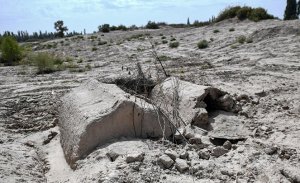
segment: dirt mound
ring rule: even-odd
[[[291,35],[299,35],[300,33],[300,29],[292,26],[275,26],[277,27],[268,28],[260,30],[255,31],[251,36],[255,41],[259,41],[267,39],[269,39],[277,37],[283,37]]]

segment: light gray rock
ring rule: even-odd
[[[213,128],[213,130],[208,133],[208,136],[213,139],[217,139],[238,140],[244,140],[248,138],[250,134],[249,130],[246,128],[243,122],[239,117],[235,115],[230,112],[221,111],[217,111],[212,115],[216,115],[210,119],[214,121],[215,122],[210,124]]]
[[[133,153],[126,156],[126,162],[129,163],[136,162],[140,162],[144,160],[145,153],[137,152],[138,153]]]
[[[189,167],[186,161],[182,159],[176,159],[175,166],[177,170],[181,173],[183,173],[189,169]]]
[[[171,159],[175,161],[177,157],[178,158],[179,157],[178,153],[175,151],[171,149],[167,149],[165,152],[165,154],[169,156]]]
[[[202,150],[198,152],[199,158],[202,159],[209,160],[210,158],[210,153],[206,150]]]
[[[180,153],[179,157],[182,159],[187,159],[188,158],[188,154],[187,151],[184,151]]]
[[[213,149],[211,155],[217,157],[219,157],[229,152],[228,150],[222,147],[217,147]]]
[[[200,136],[207,135],[207,131],[196,126],[193,126],[189,125],[185,127],[183,133],[185,137],[185,138],[189,139],[195,137],[196,135]]]
[[[167,137],[173,133],[173,129],[168,120],[163,114],[157,112],[155,108],[144,100],[132,97],[115,85],[101,83],[96,80],[88,80],[79,87],[75,88],[61,99],[61,105],[59,109],[59,124],[61,135],[61,144],[67,161],[72,168],[76,168],[72,165],[79,159],[82,159],[95,149],[99,145],[105,144],[111,140],[123,137],[137,137],[141,138],[154,137],[162,137],[163,133],[162,128],[166,131],[164,133]]]
[[[174,163],[174,161],[168,156],[164,154],[165,155],[160,156],[157,161],[158,165],[162,168],[165,169],[169,169]]]
[[[175,133],[174,136],[175,140],[179,141],[183,141],[184,139],[184,135],[183,137],[184,132],[184,128],[178,128]]]
[[[172,121],[178,121],[177,127],[183,125],[183,121],[186,124],[192,124],[200,126],[208,124],[208,118],[206,108],[202,108],[206,105],[203,100],[207,97],[214,102],[226,93],[214,88],[208,86],[204,86],[198,85],[188,82],[181,80],[175,77],[170,77],[154,88],[151,93],[151,98],[157,105],[162,107],[163,111],[167,114]],[[228,107],[228,100],[226,97],[223,101],[221,99],[219,103],[227,107]],[[178,115],[182,121],[173,118],[174,111],[178,111]]]

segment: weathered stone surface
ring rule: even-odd
[[[156,104],[161,107],[166,114],[170,116],[168,117],[174,121],[174,111],[178,111],[178,115],[182,121],[179,120],[177,126],[181,126],[183,122],[186,124],[193,124],[199,126],[208,124],[208,118],[206,109],[204,107],[207,105],[202,101],[208,96],[211,102],[215,101],[227,93],[214,88],[207,86],[203,86],[180,80],[174,77],[169,77],[165,81],[158,85],[152,90],[151,97]],[[223,105],[228,101],[227,98],[219,102]]]
[[[236,140],[242,140],[247,139],[250,134],[250,133],[243,123],[239,118],[239,117],[232,113],[223,111],[217,111],[213,113],[212,114],[212,118],[210,119],[214,121],[214,123],[211,123],[213,130],[208,133],[209,137],[213,139],[217,139]]]
[[[211,155],[217,157],[219,157],[229,152],[228,150],[222,147],[217,147],[213,149]]]
[[[201,135],[196,134],[195,136],[189,139],[189,143],[192,144],[201,144],[202,143],[201,136]]]
[[[175,140],[179,141],[183,141],[184,139],[184,134],[183,136],[184,132],[184,128],[178,128],[175,133],[174,136]]]
[[[189,167],[186,161],[182,159],[176,159],[175,166],[177,170],[181,173],[182,173],[188,170],[189,168]]]
[[[158,161],[158,164],[161,168],[166,169],[170,168],[174,163],[174,162],[169,156],[164,154],[165,155],[163,155],[159,157],[157,163]]]
[[[200,150],[198,154],[200,159],[210,160],[208,159],[210,159],[210,155],[208,151],[206,150],[202,150],[201,152]]]
[[[179,157],[178,153],[175,151],[171,149],[167,149],[165,152],[165,154],[169,156],[171,159],[175,161],[177,157],[178,158]]]
[[[188,154],[187,151],[184,151],[180,153],[179,157],[182,159],[187,159],[188,158]]]
[[[139,162],[143,161],[145,154],[146,153],[133,153],[128,155],[127,154],[126,161],[127,163],[138,162]]]
[[[231,142],[227,140],[223,145],[224,148],[228,150],[230,150],[232,147],[232,143]]]
[[[59,110],[59,123],[61,135],[61,143],[67,161],[72,167],[77,160],[83,158],[96,148],[96,146],[104,144],[110,141],[110,140],[122,137],[137,137],[141,138],[154,137],[161,137],[163,134],[162,128],[164,129],[164,133],[167,137],[173,133],[172,127],[165,116],[157,111],[153,106],[143,100],[131,96],[115,85],[111,84],[105,84],[101,83],[96,80],[88,80],[78,87],[73,89],[70,93],[66,94],[62,99],[62,104]]]
[[[196,135],[200,136],[207,135],[207,131],[200,128],[196,126],[193,126],[189,125],[185,127],[183,133],[183,134],[185,137],[185,138],[189,139],[195,137]]]
[[[110,150],[110,151],[106,153],[106,155],[112,162],[116,160],[119,156],[120,155],[116,152],[112,150]]]

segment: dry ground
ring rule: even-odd
[[[247,21],[239,22],[233,19],[213,25],[200,28],[189,28],[177,29],[165,27],[159,30],[142,30],[127,32],[115,32],[104,34],[85,35],[83,39],[79,38],[68,38],[34,44],[35,51],[48,51],[66,57],[71,57],[75,65],[84,68],[88,65],[93,69],[82,72],[71,72],[67,70],[45,75],[35,75],[36,69],[28,66],[0,67],[0,182],[185,182],[298,182],[300,168],[300,20],[290,21],[269,20],[256,23]],[[159,56],[165,56],[163,63],[169,74],[197,84],[214,86],[235,95],[245,94],[259,101],[254,103],[244,103],[240,118],[252,135],[246,141],[237,143],[235,148],[224,156],[207,160],[201,160],[196,157],[197,150],[188,146],[176,145],[171,143],[163,144],[159,141],[143,140],[136,139],[119,141],[100,148],[92,153],[85,159],[80,161],[77,170],[71,170],[65,162],[59,140],[59,131],[55,121],[57,116],[56,105],[60,96],[71,88],[78,86],[82,81],[92,77],[103,81],[108,79],[128,76],[136,73],[136,62],[140,62],[145,73],[153,78],[157,78],[157,65],[152,54],[153,50],[150,43],[155,44],[155,49]],[[195,172],[189,171],[181,174],[174,168],[170,170],[161,170],[156,164],[156,159],[167,147],[179,152],[183,149],[189,152],[190,158],[190,170],[198,164],[200,168]],[[111,149],[116,149],[124,155],[135,149],[146,153],[144,162],[140,165],[126,164],[123,157],[114,162],[110,162],[104,154]],[[162,44],[162,35],[169,41],[173,36],[180,44],[178,48],[169,48],[168,44]],[[204,39],[209,40],[209,47],[202,50],[197,48],[197,43]],[[241,44],[237,43],[237,38],[243,35],[250,39],[254,42]],[[53,45],[56,41],[57,47],[47,49],[47,45]],[[103,45],[98,45],[100,39],[108,43]],[[144,34],[140,38],[136,38],[138,34]],[[234,28],[233,33],[228,30]],[[219,34],[213,31],[220,30]],[[52,139],[48,144],[47,139]]]

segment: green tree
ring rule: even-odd
[[[159,29],[159,25],[155,22],[154,21],[152,22],[153,21],[148,21],[147,25],[146,26],[147,29]]]
[[[285,20],[289,20],[298,19],[297,12],[297,4],[296,0],[287,0],[287,5],[285,10],[284,19]]]
[[[187,21],[187,25],[190,26],[190,21],[188,17]]]
[[[64,24],[62,20],[58,20],[58,21],[54,23],[54,27],[57,32],[58,33],[56,33],[58,37],[64,37],[64,32],[68,31],[68,28],[65,26],[63,26]]]
[[[99,26],[98,27],[99,32],[107,33],[110,32],[110,25],[108,24],[104,24]]]
[[[14,37],[8,36],[6,36],[2,38],[1,45],[2,56],[1,56],[5,64],[10,65],[11,65],[15,62],[20,60],[22,56],[22,51]]]

